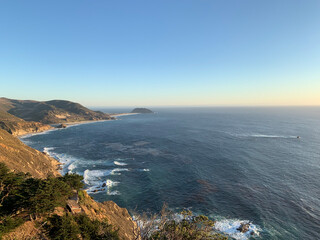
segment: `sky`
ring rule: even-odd
[[[57,0],[53,1],[33,0],[0,0],[0,97],[40,100],[63,99],[81,103],[86,106],[259,106],[320,105],[320,0],[160,0],[156,1],[144,0]]]

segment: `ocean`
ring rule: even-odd
[[[320,239],[320,107],[238,108],[224,108],[154,108],[155,114],[140,114],[120,117],[116,120],[76,125],[66,128],[23,137],[22,139],[27,145],[49,154],[65,164],[62,173],[71,172],[83,175],[87,191],[98,201],[112,200],[122,207],[132,210],[158,212],[165,202],[176,213],[187,207],[195,214],[205,214],[217,221],[215,228],[236,239],[247,239],[251,237],[258,239]],[[255,232],[255,236],[239,233],[236,229],[242,220],[252,222],[250,229]],[[99,109],[110,112],[126,112],[130,109]]]

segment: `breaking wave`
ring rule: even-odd
[[[114,164],[120,166],[126,166],[127,164],[127,163],[116,161],[114,161]]]
[[[231,135],[236,137],[251,138],[276,138],[291,139],[300,138],[300,136],[286,135],[276,135],[260,134],[231,134]]]
[[[121,175],[121,173],[119,172],[125,171],[129,171],[129,169],[125,168],[116,168],[112,170],[111,171],[111,175]]]
[[[258,236],[261,231],[260,227],[251,223],[251,222],[247,220],[231,219],[223,219],[215,222],[214,229],[227,235],[237,240],[246,240],[253,236]],[[238,230],[241,225],[242,224],[246,224],[246,222],[250,224],[247,232],[243,233]]]

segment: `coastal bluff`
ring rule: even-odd
[[[0,129],[0,162],[6,164],[8,168],[16,172],[30,173],[33,177],[38,178],[46,178],[50,176],[60,176],[59,170],[60,163],[55,159],[47,155],[24,144],[20,140],[4,130]]]

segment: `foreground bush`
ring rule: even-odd
[[[191,211],[182,211],[178,220],[177,216],[171,212],[167,210],[165,205],[160,215],[155,214],[151,215],[144,214],[142,215],[137,215],[136,220],[139,226],[135,233],[136,239],[147,240],[227,240],[228,238],[223,235],[213,231],[214,222],[207,217],[202,215],[198,216],[193,216]]]
[[[87,240],[119,240],[118,232],[113,230],[111,225],[110,225],[105,221],[91,220],[88,216],[83,214],[74,216],[69,214],[62,216],[55,215],[49,218],[49,223],[47,227],[48,229],[50,238],[54,240],[76,240],[80,239]]]

